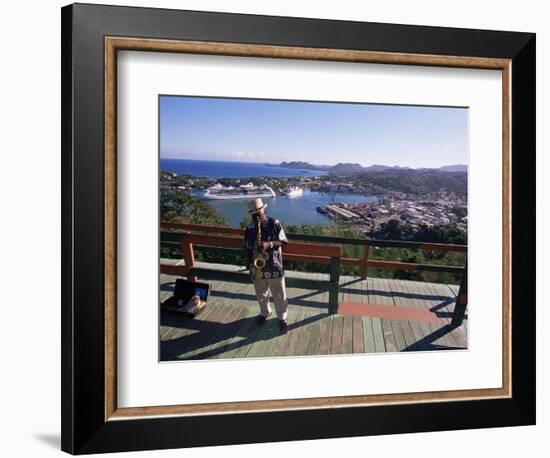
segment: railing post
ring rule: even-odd
[[[368,262],[369,250],[370,246],[366,243],[364,246],[364,254],[363,259],[364,263],[361,267],[361,277],[363,280],[367,280],[368,268]]]
[[[329,301],[329,314],[338,314],[339,285],[340,271],[340,257],[330,257],[330,278]]]
[[[451,323],[452,327],[457,327],[461,325],[463,321],[465,315],[467,304],[467,275],[468,277],[467,263],[466,263],[463,274],[455,306]]]
[[[195,259],[194,255],[193,246],[191,242],[187,239],[187,235],[184,235],[181,240],[181,249],[186,268],[187,266],[189,271],[190,270],[195,267]],[[193,282],[197,281],[197,276],[188,276],[188,280],[193,281]]]

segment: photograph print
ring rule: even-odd
[[[468,108],[338,102],[207,97],[176,95],[159,95],[160,328],[159,333],[159,360],[164,362],[196,360],[297,357],[468,350],[467,278],[468,210]]]

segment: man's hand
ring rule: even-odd
[[[281,246],[281,242],[279,241],[263,241],[256,245],[256,246],[258,250],[263,251],[268,251],[266,250],[277,248]]]
[[[271,248],[273,247],[273,246],[272,242],[266,241],[262,241],[259,246],[259,247],[262,251],[266,251]]]

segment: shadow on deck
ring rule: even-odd
[[[199,359],[268,357],[440,350],[467,349],[467,316],[461,327],[451,327],[450,323],[459,285],[453,285],[374,278],[363,279],[343,275],[340,279],[339,315],[328,315],[328,292],[286,287],[289,301],[288,326],[286,332],[280,332],[275,314],[264,323],[259,324],[256,319],[259,309],[252,284],[243,284],[211,280],[211,294],[205,310],[195,319],[186,318],[175,312],[161,310],[160,343],[161,361]],[[161,273],[160,283],[161,301],[171,295],[176,277]],[[287,272],[287,276],[321,279],[323,274]],[[236,271],[236,266],[225,266]]]

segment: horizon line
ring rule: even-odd
[[[332,167],[341,164],[359,164],[361,167],[366,168],[374,166],[380,166],[393,168],[397,167],[415,169],[435,169],[452,166],[461,166],[468,167],[468,164],[458,163],[446,164],[438,166],[417,166],[417,167],[397,165],[391,165],[380,163],[373,163],[370,165],[366,166],[359,162],[340,162],[333,164],[317,164],[305,161],[296,160],[284,161],[273,163],[265,161],[260,162],[243,160],[238,159],[234,160],[230,159],[202,159],[178,157],[166,157],[160,156],[160,159],[171,160],[198,161],[196,162],[232,162],[239,163],[267,165],[274,166],[278,166],[283,162],[291,163],[294,162],[304,162],[310,165],[321,167]]]

